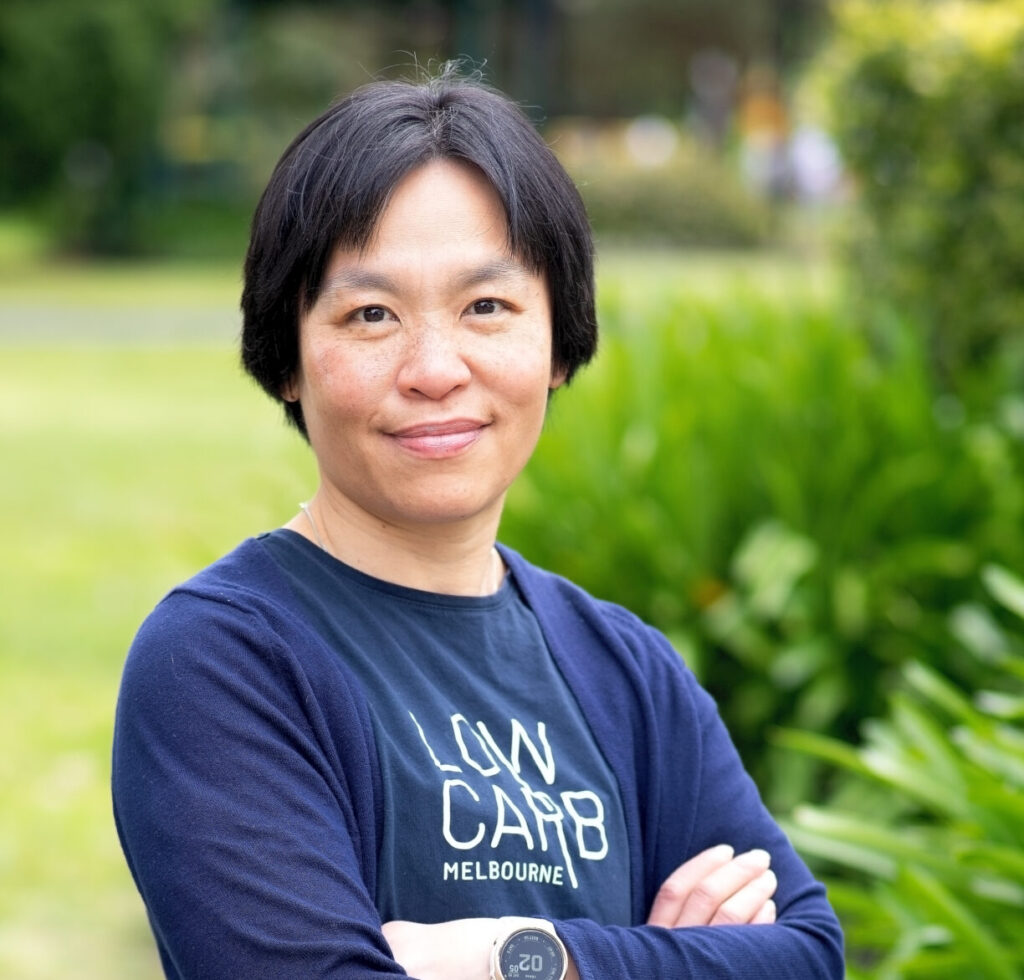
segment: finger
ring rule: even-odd
[[[676,926],[683,906],[698,883],[733,859],[734,851],[730,845],[718,845],[702,852],[682,864],[663,882],[652,904],[647,924],[671,928]]]
[[[764,850],[756,849],[740,855],[707,876],[696,885],[684,903],[676,924],[680,926],[706,925],[711,923],[721,906],[747,885],[766,872],[770,863],[770,855]]]
[[[774,900],[768,899],[751,921],[751,924],[759,925],[766,924],[772,924],[776,921],[777,909]]]
[[[728,925],[747,924],[753,921],[776,890],[777,882],[775,874],[771,870],[767,870],[721,904],[711,920],[711,925]]]

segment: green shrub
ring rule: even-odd
[[[636,127],[643,131],[643,118],[630,125],[562,122],[551,125],[545,134],[580,188],[599,243],[617,242],[710,248],[749,248],[766,244],[774,227],[771,207],[745,187],[737,168],[725,153],[713,151],[666,120],[651,120],[663,144],[653,147],[654,158],[643,164],[639,158],[653,151],[641,144],[630,150],[629,130]]]
[[[798,847],[833,870],[829,887],[847,932],[851,977],[891,978],[917,976],[937,980],[1012,980],[1024,974],[1024,784],[1024,629],[1007,636],[990,612],[988,639],[976,647],[976,652],[999,663],[1000,690],[978,690],[972,698],[923,663],[911,663],[902,671],[906,689],[891,696],[887,718],[865,725],[863,743],[856,749],[834,740],[791,732],[782,737],[783,744],[824,759],[847,775],[829,806],[798,808],[788,829]],[[1024,583],[999,566],[988,566],[983,573],[992,598],[1024,619]],[[951,619],[952,632],[963,634],[957,611]]]
[[[174,46],[205,7],[204,0],[125,3],[120,0],[48,0],[6,0],[0,8],[0,133],[0,205],[24,207],[29,201],[38,205],[58,246],[72,252],[127,254],[139,247],[148,194],[154,190],[161,119]]]
[[[944,382],[968,390],[973,372],[1009,349],[1017,382],[1023,377],[1020,336],[1024,305],[1024,4],[1019,0],[894,0],[881,6],[868,0],[843,0],[835,6],[835,37],[809,83],[829,90],[831,126],[859,191],[860,223],[851,236],[851,250],[867,296],[884,298],[919,317],[925,327],[932,363]]]
[[[684,164],[650,170],[621,169],[594,166],[574,172],[598,239],[693,247],[748,248],[764,245],[769,237],[772,225],[769,207],[750,193],[724,162],[708,156],[691,158]]]
[[[850,318],[827,303],[779,301],[751,292],[707,301],[661,285],[646,291],[642,282],[628,295],[605,294],[603,354],[569,391],[557,394],[537,455],[509,495],[503,539],[600,596],[621,602],[665,631],[718,697],[743,754],[778,804],[806,792],[805,774],[791,763],[769,775],[764,732],[772,723],[852,735],[861,719],[880,710],[887,676],[908,658],[933,659],[955,675],[977,676],[978,668],[946,650],[944,610],[974,596],[976,568],[991,557],[1024,565],[1023,403],[1011,400],[1000,420],[979,423],[955,416],[933,397],[921,352],[910,329],[894,323],[893,336],[902,340],[898,356],[881,365]]]

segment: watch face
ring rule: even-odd
[[[506,980],[560,980],[565,965],[563,953],[554,939],[545,932],[535,929],[526,929],[512,935],[502,946],[499,958],[500,972]]]

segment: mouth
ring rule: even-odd
[[[457,419],[438,422],[424,423],[404,428],[390,433],[391,437],[405,450],[419,457],[427,459],[442,459],[458,455],[474,445],[482,436],[489,423],[473,419]]]

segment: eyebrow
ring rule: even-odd
[[[362,288],[375,289],[394,292],[396,288],[394,281],[386,275],[358,268],[344,269],[333,274],[324,281],[322,293],[327,293],[342,289],[358,289]]]
[[[514,258],[507,258],[487,263],[477,268],[468,270],[455,278],[454,282],[458,287],[466,288],[482,284],[486,282],[527,278],[531,273],[522,262]]]
[[[530,272],[522,262],[513,258],[494,260],[465,271],[453,278],[452,285],[458,289],[464,289],[490,282],[497,282],[528,277]],[[340,289],[376,289],[394,294],[400,291],[397,282],[388,275],[363,268],[345,268],[329,276],[324,282],[323,293],[328,294]]]

